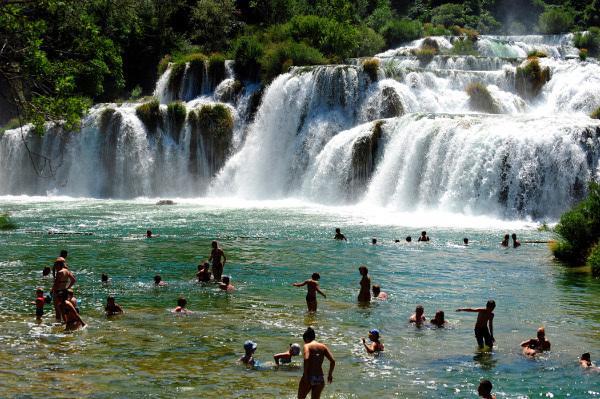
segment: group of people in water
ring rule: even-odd
[[[290,344],[288,350],[273,356],[276,365],[291,363],[293,357],[303,353],[304,369],[298,388],[298,398],[306,398],[310,392],[312,398],[319,398],[325,386],[325,381],[332,383],[335,360],[331,351],[325,344],[316,341],[316,333],[312,327],[308,327],[303,335],[304,345],[302,349],[298,343]],[[49,295],[44,296],[43,288],[37,288],[35,304],[37,321],[41,321],[44,314],[44,306],[51,303],[54,308],[56,321],[64,323],[66,330],[70,331],[85,327],[86,323],[81,319],[73,289],[77,281],[67,264],[68,251],[63,250],[55,261],[52,268],[45,267],[42,274],[47,277],[51,272],[54,280]],[[227,260],[224,252],[219,246],[217,241],[213,241],[209,260],[199,264],[196,275],[197,281],[203,283],[216,282],[221,290],[232,293],[236,288],[231,284],[230,276],[223,275],[224,267]],[[495,342],[493,331],[494,310],[496,305],[494,300],[489,300],[484,308],[458,308],[456,312],[472,312],[477,314],[474,330],[475,337],[479,348],[492,348]],[[373,300],[386,301],[389,295],[382,291],[379,285],[371,283],[367,266],[361,265],[358,269],[360,275],[358,303],[367,303]],[[520,343],[524,356],[534,357],[540,353],[550,350],[550,342],[546,339],[544,326],[537,329],[537,336]],[[320,275],[315,272],[305,281],[291,284],[296,287],[307,286],[306,303],[309,312],[317,312],[317,293],[326,298],[319,285]],[[380,330],[371,328],[366,339],[362,337],[362,344],[368,354],[378,354],[385,351]],[[257,363],[253,356],[258,345],[249,339],[243,346],[245,354],[239,359],[241,363],[253,368]],[[118,304],[113,296],[108,296],[104,312],[108,317],[124,313],[123,308]],[[408,321],[419,327],[427,322],[423,305],[418,305]],[[482,380],[478,388],[479,395],[484,398],[493,398],[492,383],[488,380]],[[442,328],[447,324],[444,312],[439,309],[430,321],[431,326]],[[583,353],[579,359],[581,367],[596,371],[600,369],[592,363],[590,353]],[[187,309],[187,299],[179,296],[174,313],[184,314],[192,312]],[[159,275],[155,275],[153,284],[158,287],[168,285]],[[329,362],[329,370],[326,380],[323,373],[322,364],[326,358]],[[334,239],[348,241],[337,227]],[[507,233],[500,245],[504,247],[510,246],[510,237]],[[417,241],[430,242],[429,237],[424,230]],[[522,244],[517,240],[516,234],[512,234],[512,245],[515,249]],[[104,272],[101,277],[102,284],[108,284],[109,278]],[[146,238],[156,237],[149,229]],[[468,238],[463,238],[464,245],[468,245]],[[377,244],[376,238],[372,238],[372,244]],[[407,236],[406,241],[411,242],[411,237]]]

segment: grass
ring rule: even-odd
[[[469,83],[465,90],[469,96],[469,104],[473,109],[487,113],[493,114],[497,114],[501,113],[499,108],[497,104],[489,92],[486,86],[479,82]]]
[[[17,224],[11,219],[8,213],[0,213],[0,230],[13,230],[17,228]]]
[[[364,72],[368,75],[372,82],[376,81],[378,77],[378,72],[380,64],[380,63],[379,59],[375,58],[369,58],[371,59],[364,60],[362,63],[362,67]]]
[[[21,126],[21,125],[18,118],[12,118],[4,124],[0,129],[0,134],[4,133],[7,130],[15,129]]]
[[[545,52],[536,49],[529,52],[528,51],[527,57],[528,59],[537,58],[544,58],[548,56]]]
[[[185,103],[178,101],[175,102],[171,102],[167,107],[167,116],[170,122],[172,127],[177,134],[181,130],[185,122],[187,114]]]
[[[225,77],[225,58],[221,53],[215,53],[210,55],[208,59],[208,76],[211,82],[215,85],[222,81]]]
[[[463,55],[480,56],[479,52],[476,48],[473,41],[467,38],[462,38],[454,41],[451,49],[450,50],[450,54],[455,55]]]
[[[593,111],[590,115],[591,118],[596,119],[600,119],[600,107],[599,107]]]
[[[521,95],[525,97],[535,97],[541,90],[545,83],[551,79],[549,67],[541,68],[538,57],[532,57],[526,61],[525,65],[517,67],[515,79],[516,79],[516,88]]]
[[[141,121],[143,122],[147,129],[154,132],[161,122],[160,105],[158,100],[155,98],[150,101],[140,105],[136,109],[136,114]]]

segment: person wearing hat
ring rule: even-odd
[[[292,357],[295,356],[299,355],[301,351],[300,345],[296,343],[292,343],[294,344],[290,344],[289,349],[287,352],[280,353],[274,355],[274,358],[276,365],[283,364],[287,364],[291,363]]]
[[[384,345],[380,341],[380,332],[376,329],[372,329],[369,333],[368,337],[372,344],[367,344],[365,337],[362,338],[362,342],[365,348],[369,354],[374,354],[372,353],[380,352],[384,350]]]
[[[244,344],[245,355],[240,358],[239,361],[246,365],[250,366],[254,366],[256,362],[254,358],[253,359],[253,355],[257,347],[256,343],[250,340],[246,340]]]

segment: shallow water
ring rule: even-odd
[[[121,397],[295,397],[302,361],[295,357],[294,366],[274,369],[272,355],[299,341],[307,325],[315,326],[319,340],[329,345],[337,361],[333,384],[326,387],[324,397],[346,398],[381,397],[476,397],[476,386],[481,378],[492,379],[498,398],[547,397],[600,397],[600,374],[585,373],[578,368],[577,357],[584,351],[592,352],[592,360],[600,358],[600,282],[581,272],[568,271],[552,260],[546,244],[525,244],[519,249],[499,249],[500,236],[509,228],[525,240],[545,240],[552,237],[525,223],[491,222],[476,230],[477,221],[458,217],[449,222],[422,215],[427,224],[418,227],[415,214],[404,223],[398,214],[385,223],[385,217],[350,209],[342,211],[291,204],[235,207],[206,201],[159,207],[149,200],[121,201],[3,198],[0,208],[11,212],[21,229],[0,234],[0,354],[0,397],[30,397],[41,396],[106,398]],[[75,290],[87,328],[69,335],[53,324],[49,306],[43,324],[36,325],[32,303],[36,285],[49,289],[52,281],[41,277],[41,271],[63,248],[69,250],[68,262],[78,279]],[[210,240],[219,239],[228,258],[225,270],[238,290],[230,295],[193,282],[197,263],[209,255]],[[492,354],[478,353],[473,335],[474,314],[453,312],[458,307],[483,306],[489,297],[496,300],[495,336],[498,343]],[[367,264],[373,283],[380,283],[391,299],[362,308],[356,304],[360,264]],[[290,285],[307,277],[319,270],[326,299],[320,297],[317,315],[306,314],[304,290]],[[534,361],[520,355],[519,342],[533,336],[538,326],[544,325],[554,350]],[[428,318],[438,309],[445,309],[448,329],[415,328],[406,321],[418,303],[424,304]],[[387,349],[381,357],[367,356],[359,340],[372,328],[380,328]],[[248,370],[236,363],[246,338],[258,342],[256,357],[263,365],[257,370]],[[106,295],[113,293],[127,314],[109,319],[102,316]],[[433,239],[429,244],[394,244],[391,240],[411,234],[415,240],[423,227]],[[194,315],[176,316],[170,313],[180,295],[184,295]],[[331,240],[336,225],[350,238],[348,244]],[[152,277],[159,272],[168,285],[159,289],[152,286]],[[100,285],[100,274],[105,272],[113,279],[108,287]],[[143,237],[148,227],[161,236],[148,240]],[[377,236],[382,245],[368,245],[371,236]],[[465,235],[472,241],[468,247],[459,245]],[[95,234],[46,234],[50,232]]]

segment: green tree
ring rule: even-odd
[[[200,45],[206,51],[221,51],[225,49],[232,35],[238,26],[235,17],[235,4],[234,0],[198,0],[192,11],[192,18],[194,29],[192,32],[192,40]]]
[[[564,8],[550,7],[539,16],[538,25],[540,32],[547,34],[555,34],[568,32],[572,27],[575,19],[569,9]]]

